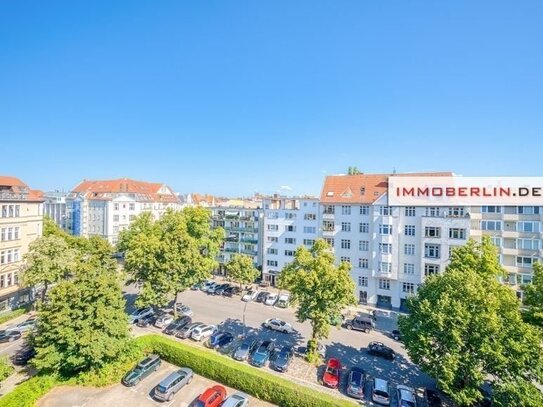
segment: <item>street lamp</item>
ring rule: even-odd
[[[246,301],[244,306],[243,313],[243,338],[241,339],[245,339],[246,335],[246,320],[245,318],[247,306],[249,302],[250,301]]]

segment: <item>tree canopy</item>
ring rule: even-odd
[[[533,276],[532,283],[524,286],[523,288],[524,292],[524,306],[526,307],[523,314],[525,318],[525,321],[542,329],[543,329],[543,264],[539,262],[535,262],[533,268]]]
[[[249,284],[253,283],[260,274],[259,270],[254,266],[252,257],[244,254],[234,254],[226,265],[226,269],[229,277],[235,282],[239,283],[240,287],[244,284]]]
[[[129,228],[121,233],[118,249],[125,252],[125,269],[131,276],[132,280],[143,284],[137,303],[138,306],[156,305],[162,306],[167,304],[171,296],[176,294],[197,283],[201,282],[210,277],[212,272],[218,265],[216,258],[224,237],[224,230],[220,228],[211,229],[211,214],[209,210],[199,207],[188,207],[180,211],[167,210],[159,220],[153,220],[151,213],[144,213],[138,216],[132,223]]]
[[[317,340],[328,337],[330,330],[331,321],[339,315],[345,307],[356,304],[354,293],[355,287],[350,274],[350,263],[342,262],[339,266],[335,266],[333,253],[327,243],[323,239],[318,239],[310,250],[301,245],[297,250],[293,261],[282,270],[279,280],[279,286],[290,291],[292,298],[297,304],[296,316],[300,322],[310,321],[312,326],[312,333],[309,359],[315,358],[315,344]]]
[[[519,307],[520,303],[513,291],[499,282],[498,277],[504,273],[498,261],[496,249],[486,237],[481,243],[469,241],[467,245],[454,251],[450,264],[443,274],[429,276],[416,294],[408,299],[409,314],[399,318],[399,325],[406,348],[412,361],[437,380],[438,386],[450,396],[457,405],[468,406],[482,398],[481,387],[486,379],[492,378],[494,382],[496,404],[514,395],[507,390],[522,388],[516,395],[525,391],[526,397],[519,405],[528,406],[543,405],[543,398],[533,383],[541,380],[542,354],[540,333],[522,320]],[[533,404],[530,399],[537,400],[539,404]]]

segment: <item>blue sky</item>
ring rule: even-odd
[[[543,1],[267,1],[110,1],[74,2],[5,0],[0,7],[0,174],[16,175],[36,189],[70,188],[82,179],[125,177],[166,182],[180,192],[198,191],[232,196],[274,192],[287,185],[293,194],[319,193],[324,175],[344,172],[351,164],[366,172],[449,170],[466,175],[542,175],[541,153],[543,149]]]

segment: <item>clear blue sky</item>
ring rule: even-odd
[[[319,193],[324,175],[344,172],[351,164],[366,172],[449,170],[466,175],[543,175],[543,1],[380,1],[32,1],[3,1],[0,7],[0,173],[18,176],[36,189],[70,188],[82,179],[127,177],[168,183],[180,192],[197,191],[228,195],[276,192],[282,185],[292,187],[291,193]]]

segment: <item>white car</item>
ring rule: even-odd
[[[417,403],[414,389],[403,385],[397,385],[397,402],[399,407],[417,407]]]
[[[180,314],[184,316],[193,316],[193,312],[189,306],[178,303],[176,306],[176,311]]]
[[[390,388],[389,384],[386,380],[378,378],[372,378],[372,391],[371,395],[372,401],[378,404],[389,406],[390,404]]]
[[[36,324],[36,318],[32,317],[21,323],[13,327],[8,328],[7,330],[10,331],[18,331],[23,333],[30,330],[34,329]]]
[[[250,290],[242,297],[242,301],[247,302],[249,302],[255,300],[258,295],[259,292],[255,290]]]
[[[267,297],[265,301],[265,305],[273,305],[277,302],[278,296],[277,294],[271,293],[267,296]]]
[[[191,339],[195,340],[196,341],[201,341],[209,337],[213,334],[218,331],[218,330],[217,326],[213,325],[202,325],[204,326],[197,327],[191,334]]]
[[[172,315],[170,314],[162,314],[164,315],[160,315],[156,320],[154,324],[155,327],[159,328],[163,328],[167,326],[172,323],[174,319]]]
[[[271,318],[266,320],[263,324],[264,327],[270,329],[278,331],[285,333],[292,333],[294,330],[292,326],[286,322],[279,319],[278,319]]]
[[[216,282],[212,281],[206,281],[202,286],[201,291],[206,292],[207,292],[210,290],[214,289],[214,288],[217,284]]]
[[[154,315],[154,311],[152,307],[147,307],[136,310],[129,317],[131,323],[137,323],[139,320],[148,316]]]

